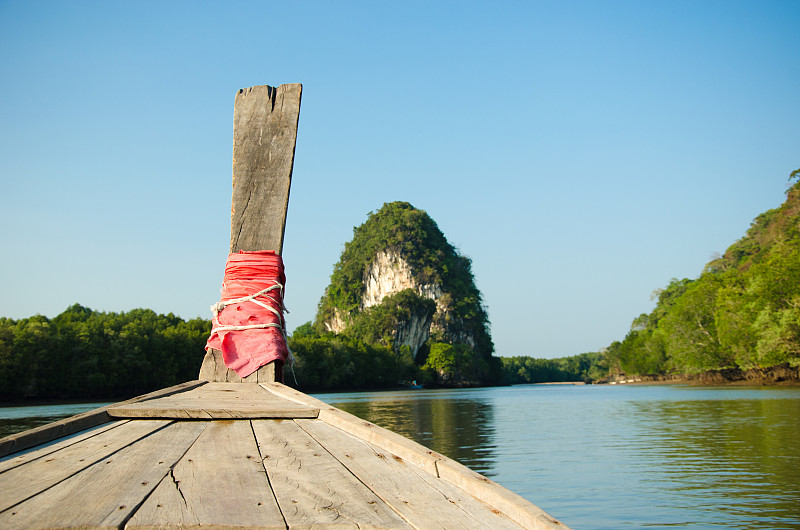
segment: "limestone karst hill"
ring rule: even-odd
[[[379,211],[371,213],[365,223],[354,229],[354,238],[346,244],[339,261],[335,266],[328,286],[320,302],[314,327],[321,333],[343,333],[368,343],[389,345],[397,352],[412,356],[416,363],[436,365],[434,357],[443,355],[451,365],[455,357],[466,358],[466,370],[440,370],[440,383],[456,385],[486,383],[496,378],[499,364],[493,356],[494,348],[490,334],[488,317],[471,271],[471,261],[457,252],[428,214],[406,202],[385,203]]]

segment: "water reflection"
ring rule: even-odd
[[[761,399],[741,393],[741,399],[729,399],[737,394],[729,391],[709,389],[707,397],[716,399],[696,399],[673,401],[652,401],[629,404],[634,423],[642,432],[634,439],[646,467],[657,467],[658,471],[650,479],[658,482],[671,506],[685,513],[696,511],[698,506],[719,524],[745,522],[749,528],[800,527],[800,399],[788,399],[762,393]],[[720,504],[727,506],[723,514],[718,514]]]
[[[316,396],[341,409],[414,440],[471,468],[488,476],[494,475],[495,451],[495,435],[493,406],[478,392],[451,390],[424,390],[375,393],[330,394]]]
[[[800,528],[800,387],[692,387],[675,385],[655,386],[573,386],[553,387],[522,385],[513,387],[467,390],[318,395],[320,399],[417,441],[495,479],[576,529],[602,529],[668,527],[701,528]]]

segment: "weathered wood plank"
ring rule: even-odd
[[[276,408],[255,404],[246,405],[230,402],[211,402],[203,406],[177,403],[165,403],[162,407],[145,405],[141,406],[125,406],[109,410],[109,415],[116,418],[154,418],[183,420],[188,419],[215,420],[250,419],[281,419],[304,418],[316,418],[319,410],[308,408],[300,408],[292,410],[282,407]]]
[[[235,371],[228,369],[224,362],[222,352],[215,349],[210,349],[204,357],[199,376],[200,380],[212,382],[233,382],[237,383],[244,382],[250,383],[283,382],[283,363],[279,361],[275,361],[261,367],[257,371],[243,379]]]
[[[255,372],[257,379],[255,382],[261,383],[278,382],[282,383],[284,375],[283,369],[284,363],[279,359],[261,367]]]
[[[233,152],[233,180],[230,252],[266,250],[273,250],[281,254],[293,166],[302,89],[301,84],[283,84],[276,88],[264,85],[239,90],[235,98]]]
[[[37,445],[49,442],[110,421],[110,417],[107,413],[107,409],[114,406],[147,400],[182,392],[206,384],[205,381],[195,380],[159,390],[115,404],[93,410],[0,439],[0,457],[27,449]]]
[[[230,252],[272,250],[281,255],[293,167],[302,90],[301,84],[283,84],[276,88],[265,85],[242,89],[236,94],[234,108],[233,163]],[[201,367],[199,379],[221,382],[243,382],[240,376],[225,366],[221,352],[213,349],[206,354]],[[275,361],[262,367],[255,373],[245,378],[244,382],[283,382],[283,363]]]
[[[445,457],[405,437],[366,421],[280,383],[269,383],[259,385],[281,397],[282,397],[306,406],[319,408],[319,419],[387,450],[434,476],[438,476],[436,463]]]
[[[185,419],[224,419],[247,418],[316,418],[320,410],[314,407],[308,407],[275,395],[265,390],[257,384],[239,383],[210,383],[192,391],[145,402],[116,406],[108,409],[108,414],[113,417],[121,418],[150,417]]]
[[[25,455],[33,458],[24,465],[15,467],[0,474],[0,511],[8,508],[49,488],[99,461],[109,457],[115,452],[129,445],[170,423],[165,421],[138,421],[129,423],[118,428],[109,430],[85,439],[80,443],[70,445],[55,452],[49,452],[48,448]]]
[[[399,457],[319,420],[296,420],[297,424],[307,432],[385,502],[416,528],[437,529],[450,529],[521,530],[521,526],[454,486],[428,474],[407,463]]]
[[[26,451],[7,456],[0,460],[0,473],[31,461],[40,458],[91,437],[110,429],[115,428],[128,422],[130,420],[120,420],[103,424],[57,440],[46,443]]]
[[[412,528],[378,497],[360,482],[316,441],[291,420],[254,420],[252,423],[263,462],[284,517],[290,528],[315,528],[319,525],[340,525],[345,528],[377,527],[382,528]]]
[[[169,472],[171,468],[194,442],[206,426],[207,422],[178,422],[173,423],[101,460],[43,492],[15,506],[0,513],[0,528],[11,530],[17,529],[77,527],[82,528],[119,528],[136,508]]]
[[[249,421],[213,421],[174,468],[170,476],[164,478],[153,493],[137,511],[126,525],[126,529],[132,529],[197,526],[266,528],[285,529],[286,525],[268,481]]]
[[[211,382],[218,381],[220,376],[217,373],[219,369],[217,359],[222,360],[221,352],[217,350],[211,349],[205,353],[198,379]],[[219,353],[219,357],[215,355]]]

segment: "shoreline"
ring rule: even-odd
[[[519,383],[524,384],[545,386],[572,385],[646,385],[683,384],[701,386],[795,386],[800,385],[800,366],[792,367],[786,363],[772,367],[743,370],[736,368],[713,370],[696,374],[652,374],[627,376],[619,375],[613,378],[589,382],[581,381],[556,381],[533,383]],[[117,395],[103,397],[62,399],[50,398],[31,398],[15,400],[0,400],[0,408],[100,403],[114,402],[129,399],[134,396]],[[398,388],[374,388],[323,390],[306,390],[314,394],[361,392],[386,391],[394,391],[402,389]],[[425,389],[459,389],[460,387],[431,387]],[[491,386],[516,386],[513,384],[500,384]]]
[[[604,384],[686,384],[702,386],[724,385],[739,386],[771,386],[796,385],[800,384],[800,367],[790,367],[788,362],[767,368],[755,368],[744,370],[737,368],[727,368],[703,372],[696,374],[656,374],[636,375],[632,377],[622,376],[607,380]]]

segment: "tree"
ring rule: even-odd
[[[489,368],[483,360],[475,356],[469,346],[462,344],[434,343],[430,347],[426,363],[422,368],[432,370],[436,375],[438,382],[442,384],[451,384],[455,382],[472,382],[480,380],[481,374]]]
[[[719,276],[708,275],[689,285],[681,295],[676,298],[670,310],[659,323],[658,327],[663,333],[666,352],[675,367],[692,371],[701,371],[734,366],[733,359],[729,352],[721,348],[717,335],[715,315],[717,293],[721,284]]]

